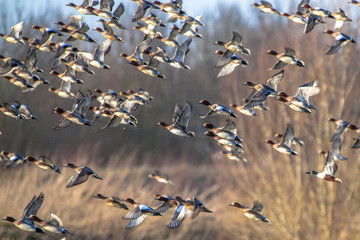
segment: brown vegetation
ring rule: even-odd
[[[139,122],[138,128],[99,129],[107,122],[98,122],[92,127],[74,125],[61,131],[50,130],[60,119],[50,112],[56,106],[71,107],[72,101],[57,98],[47,91],[47,86],[41,86],[33,92],[25,94],[6,81],[0,81],[0,102],[18,100],[27,104],[39,119],[26,121],[16,120],[0,115],[1,149],[31,156],[48,155],[58,167],[68,162],[88,165],[105,180],[90,179],[85,183],[70,189],[64,188],[73,171],[62,169],[63,174],[46,172],[29,163],[15,169],[0,169],[0,218],[6,215],[20,217],[26,204],[35,193],[45,192],[45,202],[37,214],[44,219],[50,211],[61,217],[66,228],[75,235],[71,239],[354,239],[360,237],[360,180],[360,161],[357,150],[348,149],[356,133],[347,132],[342,154],[350,160],[338,163],[339,169],[337,173],[344,184],[326,182],[303,173],[312,169],[323,170],[324,158],[316,153],[321,149],[328,150],[331,146],[329,140],[336,126],[326,120],[331,117],[340,118],[359,125],[359,95],[360,58],[358,46],[345,46],[337,54],[330,56],[325,55],[332,38],[322,33],[326,26],[316,26],[312,32],[303,35],[303,27],[278,16],[260,14],[254,7],[248,14],[256,19],[249,21],[239,6],[224,6],[214,17],[209,13],[204,14],[205,27],[201,32],[204,40],[194,40],[186,60],[191,70],[178,70],[161,64],[160,72],[166,76],[166,80],[154,79],[141,73],[117,56],[121,52],[130,53],[143,36],[130,30],[120,32],[125,43],[113,43],[111,54],[104,59],[112,70],[95,70],[96,76],[79,75],[85,82],[81,89],[93,88],[121,90],[144,88],[154,97],[151,109],[139,108],[135,114]],[[318,79],[321,92],[310,100],[317,109],[312,114],[296,113],[283,104],[272,99],[266,100],[271,111],[258,111],[258,117],[249,117],[236,113],[239,117],[236,121],[240,137],[244,138],[247,165],[228,161],[225,156],[218,152],[222,149],[201,133],[205,130],[200,127],[204,122],[198,116],[209,110],[196,104],[201,98],[225,105],[242,104],[241,99],[248,96],[249,89],[241,85],[245,80],[263,84],[276,71],[267,71],[276,61],[264,53],[270,49],[282,51],[285,46],[295,49],[299,58],[305,62],[306,68],[285,67],[285,77],[278,88],[291,94],[303,83]],[[166,225],[171,215],[171,210],[160,217],[146,219],[142,225],[130,230],[125,230],[126,221],[122,220],[125,211],[111,208],[92,196],[98,192],[108,196],[132,197],[137,201],[154,207],[159,204],[152,197],[156,193],[188,197],[197,196],[214,214],[201,213],[195,220],[186,219],[179,229],[169,230]],[[252,55],[246,58],[249,62],[249,67],[237,69],[230,75],[221,79],[216,78],[218,69],[214,68],[217,58],[213,41],[230,39],[232,31],[237,31],[242,35],[245,46],[251,49]],[[188,99],[195,107],[188,127],[196,133],[195,138],[183,138],[175,136],[156,126],[157,121],[170,121],[175,103],[183,104]],[[272,137],[275,132],[284,132],[288,122],[293,124],[296,137],[301,138],[305,143],[304,147],[295,147],[300,156],[292,157],[280,154],[262,141]],[[19,12],[18,18],[4,17],[2,32],[8,32],[10,24],[25,20],[24,32],[25,36],[35,35],[29,26],[35,24],[44,26],[61,19],[67,21],[57,12],[37,17],[30,16],[26,20]],[[263,214],[271,221],[271,225],[247,219],[240,211],[227,205],[234,201],[251,206],[254,199],[261,201],[264,206]],[[0,224],[0,239],[55,239],[60,237],[47,233],[43,235],[26,233],[3,221]],[[344,9],[353,20],[352,24],[346,23],[341,30],[356,39],[360,25],[356,17],[359,9],[348,7]],[[22,58],[27,48],[1,42],[0,53],[5,56]],[[160,184],[146,176],[156,168],[164,172],[174,180],[176,186]],[[51,55],[40,53],[39,65],[48,73],[50,68]],[[55,76],[45,75],[55,87],[60,84]],[[221,117],[208,120],[220,125],[226,120]],[[333,27],[333,21],[328,20],[327,28]],[[129,18],[124,23],[131,29]],[[347,1],[342,1],[338,5],[345,6]],[[333,11],[337,6],[330,6]],[[84,48],[92,46],[87,43]]]

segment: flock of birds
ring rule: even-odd
[[[92,67],[107,70],[111,69],[104,61],[106,55],[110,52],[112,41],[123,42],[122,38],[115,32],[114,28],[125,29],[120,19],[125,10],[122,2],[113,12],[114,0],[101,0],[99,9],[95,8],[99,3],[92,0],[85,0],[81,5],[67,4],[83,14],[101,17],[98,21],[102,23],[103,29],[97,27],[93,30],[100,32],[106,39],[94,48],[94,53],[82,51],[69,43],[84,41],[95,44],[95,40],[87,33],[91,28],[83,21],[81,15],[73,15],[69,23],[56,22],[62,28],[58,30],[47,27],[31,26],[42,33],[41,39],[22,37],[23,22],[16,24],[8,35],[0,34],[3,39],[11,43],[21,45],[29,44],[29,48],[23,60],[1,56],[3,64],[0,68],[0,76],[5,78],[25,92],[32,91],[38,86],[50,83],[40,75],[45,72],[37,66],[37,52],[55,53],[50,73],[61,79],[60,88],[50,87],[49,91],[56,94],[61,98],[74,99],[73,109],[66,111],[59,107],[54,108],[54,112],[63,118],[52,129],[59,130],[69,127],[72,123],[91,126],[92,122],[86,116],[89,111],[94,113],[94,121],[99,118],[108,118],[109,122],[103,128],[125,125],[137,126],[138,121],[133,114],[139,105],[148,106],[153,98],[144,88],[137,91],[129,90],[118,93],[112,90],[104,91],[98,89],[88,90],[85,94],[79,90],[75,93],[71,92],[73,85],[84,84],[77,76],[78,72],[94,75]],[[202,38],[198,28],[204,26],[200,17],[190,17],[182,8],[182,1],[174,0],[164,3],[158,1],[132,0],[139,5],[131,21],[138,23],[133,29],[143,31],[145,37],[134,50],[132,56],[122,52],[120,56],[145,74],[163,79],[167,78],[157,70],[160,62],[176,68],[191,69],[185,63],[185,57],[189,51],[192,38]],[[94,198],[100,199],[110,206],[129,210],[126,203],[131,204],[135,207],[122,218],[129,221],[125,228],[132,228],[139,225],[149,216],[160,216],[170,208],[175,208],[167,227],[171,229],[179,227],[185,218],[195,219],[200,212],[213,213],[196,197],[186,199],[156,194],[155,199],[162,202],[161,206],[155,209],[137,202],[130,198],[108,197],[97,193]],[[244,100],[244,105],[231,104],[230,107],[245,115],[256,116],[254,109],[267,110],[265,103],[268,97],[284,103],[295,111],[311,114],[316,108],[309,102],[309,98],[321,92],[317,80],[302,84],[293,96],[277,89],[284,76],[284,69],[275,74],[264,84],[258,84],[247,81],[243,85],[252,88],[252,93]],[[246,162],[242,144],[243,140],[239,137],[233,119],[238,116],[227,107],[204,99],[198,102],[211,110],[200,118],[207,119],[219,115],[226,116],[226,125],[218,127],[206,122],[202,126],[208,130],[203,134],[210,137],[225,149],[221,152],[231,160]],[[297,12],[291,15],[277,11],[269,2],[254,3],[253,6],[259,8],[262,12],[284,16],[297,23],[305,24],[305,33],[310,32],[318,23],[323,23],[326,18],[336,19],[335,28],[340,28],[346,21],[351,22],[343,10],[333,13],[323,9],[309,6],[311,0],[302,0],[298,6]],[[43,233],[44,229],[56,233],[71,234],[64,227],[59,217],[51,212],[48,220],[42,220],[36,215],[44,199],[44,194],[40,193],[29,202],[20,218],[15,219],[6,215],[3,219],[26,231]],[[323,172],[312,171],[306,172],[324,180],[342,183],[335,175],[337,169],[336,161],[347,160],[341,153],[341,146],[344,140],[344,133],[348,128],[360,133],[360,129],[347,121],[330,118],[338,126],[332,138],[333,145],[331,151],[323,152],[326,158]],[[215,52],[219,57],[216,67],[221,69],[217,77],[223,77],[232,73],[238,65],[246,66],[250,63],[237,54],[251,55],[250,49],[243,47],[241,35],[235,31],[229,42],[217,41],[213,44],[226,48]],[[183,106],[176,104],[171,125],[161,121],[157,124],[173,134],[184,137],[195,137],[195,132],[187,130],[193,107],[191,102],[187,101]],[[37,158],[1,151],[0,158],[6,162],[5,167],[12,167],[24,162],[31,162],[42,169],[62,173],[46,155]],[[295,156],[299,155],[291,146],[295,144],[305,145],[303,141],[295,137],[292,124],[288,124],[284,134],[276,134],[275,137],[283,139],[279,144],[269,140],[264,141],[281,153]],[[72,168],[75,172],[65,187],[70,188],[85,182],[90,178],[104,179],[87,166],[78,166],[68,162],[64,167]],[[15,100],[13,104],[5,103],[0,106],[0,111],[10,117],[17,119],[33,119],[37,118],[24,103]],[[305,68],[305,62],[297,59],[293,49],[286,47],[283,54],[270,49],[267,54],[276,56],[278,61],[271,69],[281,69],[290,64]],[[229,205],[240,208],[246,217],[269,223],[268,219],[262,215],[263,205],[258,201],[254,201],[254,206],[250,208],[236,202]],[[334,54],[348,42],[356,43],[354,39],[343,33],[327,30],[323,32],[332,35],[335,39],[327,54]],[[166,26],[165,22],[148,10],[160,10],[168,14],[170,23],[174,23],[168,37],[164,37],[156,28]],[[151,43],[157,40],[175,49],[173,58],[169,58],[164,48],[157,46],[157,51],[152,51]],[[165,184],[173,184],[171,178],[163,173],[156,171],[148,176]],[[188,37],[182,44],[177,41],[179,33]],[[53,37],[67,37],[62,42],[53,42]],[[352,148],[360,148],[360,134]],[[183,23],[180,29],[176,25],[177,20]],[[59,67],[64,67],[64,72],[59,74]],[[92,106],[93,101],[99,102],[98,106]],[[360,6],[357,1],[349,2]]]

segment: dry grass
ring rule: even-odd
[[[98,157],[87,148],[81,148],[66,159],[54,159],[58,166],[68,161],[80,164],[85,162],[104,178],[104,181],[89,178],[88,182],[70,189],[64,188],[72,173],[70,169],[64,169],[61,175],[44,171],[29,163],[29,164],[3,172],[0,176],[1,187],[0,214],[20,217],[24,207],[34,194],[45,193],[45,200],[38,214],[42,218],[46,218],[49,212],[53,212],[62,218],[66,228],[75,234],[71,239],[233,239],[240,236],[246,239],[307,239],[316,238],[343,239],[353,239],[360,234],[359,227],[359,183],[354,176],[360,171],[356,167],[360,162],[354,158],[348,163],[340,163],[338,175],[345,184],[336,184],[319,180],[303,173],[310,169],[322,169],[323,159],[319,157],[308,159],[284,157],[264,145],[263,154],[253,154],[248,165],[228,161],[216,153],[208,159],[208,164],[191,164],[181,157],[177,159],[180,163],[176,165],[164,163],[160,170],[167,172],[175,180],[176,186],[162,184],[147,178],[148,173],[154,170],[144,158],[144,164],[135,164],[134,154],[123,158],[124,152],[111,156],[106,166],[97,163]],[[186,219],[179,229],[170,230],[165,227],[171,215],[171,210],[162,217],[151,217],[145,220],[143,224],[131,230],[125,230],[126,221],[121,218],[127,212],[109,207],[99,200],[91,197],[97,193],[111,196],[130,197],[154,207],[160,204],[152,198],[155,193],[161,193],[186,197],[197,196],[209,209],[214,210],[213,214],[202,214],[194,220]],[[250,220],[243,216],[239,210],[228,206],[234,200],[251,206],[254,199],[264,202],[264,215],[272,221],[271,225]],[[52,234],[30,234],[15,228],[10,223],[0,222],[1,239],[52,239],[58,236]],[[341,212],[337,211],[340,205]],[[173,156],[165,156],[166,159]]]
[[[331,38],[322,34],[319,25],[309,34],[302,34],[302,28],[279,17],[256,13],[255,26],[246,26],[244,17],[235,18],[238,14],[237,8],[228,9],[223,8],[217,16],[206,18],[203,43],[191,46],[199,50],[197,54],[189,53],[192,71],[180,71],[161,66],[161,71],[168,77],[167,82],[160,82],[143,75],[115,57],[122,51],[122,45],[114,50],[107,60],[113,64],[109,72],[97,70],[95,79],[85,79],[84,89],[97,87],[104,90],[111,88],[117,91],[142,87],[155,96],[151,110],[139,108],[136,115],[141,125],[137,128],[99,130],[101,122],[90,128],[75,126],[57,133],[50,129],[59,120],[50,113],[54,106],[71,106],[70,102],[50,96],[46,88],[36,89],[36,93],[25,95],[6,82],[0,82],[1,102],[17,99],[30,105],[39,116],[37,122],[17,121],[1,116],[0,123],[3,134],[0,139],[2,149],[36,157],[45,153],[60,166],[68,162],[87,165],[104,177],[103,181],[92,179],[85,183],[70,189],[64,187],[73,173],[71,169],[63,169],[63,174],[45,172],[31,164],[8,170],[0,169],[0,218],[6,215],[20,217],[24,208],[34,194],[45,193],[45,201],[37,215],[45,219],[50,211],[61,217],[67,229],[75,234],[71,239],[287,239],[332,239],[337,240],[360,239],[360,182],[357,178],[360,174],[358,151],[348,149],[356,133],[347,131],[342,153],[350,160],[338,163],[339,169],[336,174],[345,183],[339,184],[322,181],[314,176],[305,175],[306,170],[323,170],[324,158],[316,153],[321,149],[328,150],[331,146],[329,140],[336,127],[327,121],[329,117],[341,118],[358,125],[359,106],[360,76],[358,46],[346,46],[333,56],[324,56]],[[306,69],[289,66],[285,67],[285,77],[279,86],[281,90],[292,94],[300,84],[319,79],[321,91],[319,95],[311,98],[311,103],[318,109],[310,115],[294,112],[285,105],[270,99],[266,101],[271,110],[260,112],[258,117],[252,118],[240,115],[236,122],[240,136],[244,139],[247,164],[230,162],[218,152],[221,148],[202,134],[200,125],[204,122],[197,117],[208,110],[194,103],[203,98],[225,105],[232,103],[241,104],[241,99],[248,96],[250,90],[240,85],[247,80],[263,84],[275,71],[266,71],[275,63],[276,59],[263,53],[270,49],[281,51],[285,45],[294,48],[299,58],[305,61]],[[93,197],[97,192],[109,196],[131,197],[137,201],[155,207],[160,204],[153,199],[155,193],[188,197],[197,196],[214,214],[202,214],[194,220],[186,219],[178,230],[170,230],[165,227],[171,215],[171,210],[162,217],[152,217],[145,220],[143,224],[131,230],[125,230],[126,221],[122,220],[125,211],[111,208]],[[246,57],[251,64],[245,69],[236,69],[232,75],[222,79],[216,79],[217,69],[213,68],[217,58],[212,54],[215,49],[211,42],[230,38],[233,30],[239,31],[244,39],[244,45],[252,50],[252,56]],[[190,123],[190,129],[198,135],[194,139],[176,137],[154,126],[157,121],[170,121],[174,103],[182,103],[186,100],[193,102],[194,110]],[[305,147],[295,147],[300,157],[288,157],[277,152],[270,146],[262,142],[266,139],[273,139],[274,132],[284,132],[289,121],[294,125],[295,135],[305,141]],[[263,214],[271,221],[271,225],[247,219],[239,210],[227,205],[235,201],[251,206],[254,199],[264,203]],[[26,233],[1,220],[0,225],[0,239],[59,239],[59,235]],[[150,179],[146,176],[155,169],[165,172],[174,179],[176,186],[163,185]],[[351,36],[358,36],[359,20],[355,20],[350,27],[344,26],[344,31]],[[214,118],[205,120],[219,125],[223,122],[224,118]],[[47,60],[40,55],[41,68]],[[33,20],[27,24],[46,25]],[[135,39],[133,32],[128,31],[129,39]],[[43,96],[50,100],[43,104]],[[51,79],[54,86],[57,80]],[[279,38],[280,34],[288,37]]]

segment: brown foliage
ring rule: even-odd
[[[359,62],[358,46],[350,44],[331,57],[324,55],[332,39],[321,32],[326,27],[317,25],[310,34],[303,34],[303,27],[278,16],[260,14],[253,8],[249,14],[255,19],[250,23],[240,6],[222,7],[216,15],[206,13],[203,18],[206,26],[201,32],[203,40],[194,40],[186,60],[191,70],[177,70],[161,64],[160,71],[167,76],[166,80],[154,79],[141,73],[118,57],[120,52],[130,53],[143,36],[131,30],[121,31],[125,44],[114,43],[110,54],[105,60],[112,70],[95,70],[95,77],[79,74],[85,83],[80,89],[95,88],[121,90],[144,88],[154,96],[151,109],[140,108],[134,113],[139,120],[138,128],[99,129],[106,122],[96,122],[94,127],[73,126],[58,132],[50,129],[60,120],[50,112],[56,106],[71,108],[72,101],[57,98],[47,91],[47,87],[41,86],[33,92],[24,94],[4,80],[0,82],[0,102],[18,100],[27,104],[40,119],[32,121],[16,120],[0,115],[0,129],[3,133],[0,139],[2,149],[24,155],[37,156],[46,153],[58,166],[70,162],[89,165],[105,179],[101,181],[93,179],[72,189],[64,189],[71,172],[67,169],[60,175],[45,172],[30,164],[9,170],[0,169],[0,214],[19,217],[30,197],[41,191],[45,192],[44,205],[38,213],[43,219],[50,211],[61,217],[68,230],[76,234],[72,239],[155,239],[354,239],[359,236],[359,167],[360,161],[355,150],[348,149],[355,134],[347,132],[342,154],[350,159],[346,162],[340,162],[337,174],[343,181],[341,185],[323,181],[303,173],[311,169],[322,170],[325,160],[316,153],[319,149],[330,150],[331,144],[329,140],[336,127],[326,120],[330,117],[341,118],[358,125]],[[309,115],[294,112],[285,105],[272,99],[267,100],[270,111],[258,111],[259,117],[249,117],[240,115],[236,122],[240,136],[244,139],[247,165],[230,162],[217,152],[222,149],[202,134],[200,114],[204,114],[208,109],[196,104],[201,98],[228,106],[232,103],[241,104],[241,99],[248,96],[250,90],[240,84],[246,81],[263,83],[276,72],[266,70],[275,64],[275,59],[263,53],[270,49],[282,51],[285,46],[293,48],[300,59],[305,61],[305,69],[292,66],[285,66],[285,77],[278,88],[292,94],[300,84],[318,79],[321,93],[310,100],[318,110]],[[148,218],[141,226],[129,231],[124,230],[125,222],[120,218],[126,213],[121,210],[114,210],[92,197],[96,193],[129,197],[152,206],[158,204],[152,199],[154,192],[189,197],[196,195],[214,214],[204,214],[192,221],[188,218],[179,229],[172,231],[166,228],[170,212],[159,218]],[[252,50],[252,56],[246,57],[250,64],[245,68],[240,67],[230,75],[221,79],[216,78],[218,69],[213,68],[218,58],[212,53],[217,49],[211,42],[231,39],[231,31],[237,31],[243,36],[244,46]],[[188,129],[197,132],[193,139],[174,136],[154,124],[159,121],[170,121],[175,103],[183,104],[187,99],[195,105]],[[297,149],[300,157],[290,157],[282,155],[262,142],[277,132],[284,132],[287,122],[293,123],[296,136],[304,140],[305,146]],[[264,205],[264,215],[273,223],[269,225],[249,220],[239,210],[226,206],[234,200],[251,206],[253,200],[260,200]],[[159,169],[170,175],[176,183],[175,187],[159,184],[147,178],[147,174],[155,169]],[[45,26],[61,18],[54,17],[55,15],[28,16],[28,20],[19,14],[17,20],[25,20],[27,27],[35,24]],[[1,239],[25,239],[30,235],[0,222]],[[0,51],[2,55],[21,58],[27,49],[3,43]],[[352,36],[358,36],[359,21],[354,18],[352,24],[347,24],[340,30]],[[50,68],[47,64],[53,57],[40,52],[38,65],[48,72]],[[2,31],[7,32],[14,21],[9,16],[4,18]],[[60,84],[56,77],[44,74],[54,87]],[[221,125],[224,121],[220,116],[207,120]],[[31,236],[50,240],[53,235]],[[24,29],[25,37],[36,33]],[[91,45],[84,44],[80,46],[91,51]],[[349,14],[354,13],[354,9],[348,9]],[[329,20],[328,27],[334,23]]]

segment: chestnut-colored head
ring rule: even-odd
[[[285,103],[289,101],[287,100],[283,97],[278,97],[274,99],[282,102],[286,102]]]
[[[53,112],[60,115],[64,113],[65,111],[63,109],[56,107],[57,108],[53,109]]]
[[[36,216],[32,215],[30,215],[30,219],[37,222],[41,222],[42,220]]]
[[[238,207],[239,208],[243,208],[243,206],[237,202],[231,202],[233,203],[229,204],[229,206]]]
[[[203,100],[199,101],[199,104],[202,104],[208,106],[210,105],[210,102],[206,100]]]
[[[101,199],[106,199],[106,197],[101,194],[97,194],[92,197],[96,198]]]
[[[350,129],[354,130],[358,130],[359,128],[356,126],[352,124],[349,124],[347,127]]]
[[[100,33],[104,32],[101,28],[97,27],[96,26],[94,30],[100,32]]]
[[[256,85],[256,84],[253,83],[249,81],[247,81],[243,83],[243,85],[252,87]]]
[[[107,103],[103,103],[102,106],[106,108],[112,108],[112,106],[111,105]]]
[[[332,34],[335,33],[331,30],[327,29],[323,32],[328,34]]]
[[[169,125],[163,122],[158,122],[157,125],[158,126],[166,127],[169,126]]]
[[[95,9],[94,8],[90,6],[86,6],[86,9],[90,11],[94,11]]]
[[[214,127],[214,125],[212,124],[206,123],[202,125],[202,127],[210,129],[213,129]]]
[[[35,158],[28,156],[27,156],[24,158],[28,161],[32,162],[36,162],[37,160]]]
[[[122,200],[131,204],[135,204],[135,201],[134,200],[130,198],[125,198],[127,199]]]
[[[75,7],[77,6],[73,3],[69,3],[67,4],[66,5],[66,6]]]
[[[14,222],[17,220],[12,217],[8,216],[7,216],[3,218],[2,219],[2,220],[10,222]]]
[[[278,91],[278,96],[282,97],[286,97],[285,98],[290,96],[284,92],[280,91],[279,93]]]
[[[279,54],[275,51],[273,50],[269,50],[265,53],[268,54],[272,55],[276,55]]]
[[[39,30],[41,29],[42,28],[36,25],[33,25],[32,28],[38,30]]]
[[[276,144],[271,140],[267,140],[263,142],[266,143],[273,145]]]
[[[68,163],[62,166],[65,167],[76,168],[77,166],[76,165],[71,163]]]
[[[213,132],[209,131],[207,131],[203,134],[211,137],[215,137],[216,136]]]

